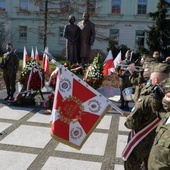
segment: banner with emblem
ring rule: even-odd
[[[94,130],[108,110],[110,109],[110,105],[108,99],[106,98],[90,86],[80,78],[75,75],[66,68],[61,66],[58,72],[55,94],[52,112],[51,123],[51,134],[52,138],[58,141],[77,149],[81,149],[81,148],[90,135]]]

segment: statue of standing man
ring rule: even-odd
[[[81,21],[77,24],[80,29],[80,44],[79,51],[80,49],[79,53],[81,62],[82,65],[87,64],[88,64],[88,63],[90,56],[91,47],[95,40],[95,24],[90,21],[89,18],[90,17],[88,12],[84,12],[83,15],[83,20]]]
[[[64,29],[64,33],[63,34],[66,39],[66,60],[68,60],[72,66],[73,63],[74,64],[78,63],[78,47],[77,47],[79,35],[80,35],[80,30],[78,26],[74,24],[75,22],[75,17],[72,15],[70,15],[69,18],[69,23],[71,24],[65,25]]]

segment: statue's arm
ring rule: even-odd
[[[92,45],[94,43],[95,39],[95,24],[92,24],[91,32],[91,36],[90,45]]]
[[[72,41],[71,37],[68,36],[68,29],[67,24],[64,28],[63,36],[67,39],[67,40]]]

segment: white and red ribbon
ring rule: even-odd
[[[159,117],[158,119],[157,117],[156,119],[144,128],[137,133],[135,135],[133,132],[132,138],[128,143],[122,153],[122,157],[124,161],[125,159],[125,162],[133,150],[138,144],[140,142],[155,128],[156,128],[158,124],[160,121]]]

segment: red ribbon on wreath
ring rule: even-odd
[[[42,75],[41,75],[39,70],[38,69],[35,73],[34,70],[36,68],[33,67],[30,72],[27,83],[27,91],[32,90],[30,89],[37,90],[41,90],[43,87],[43,79]]]

